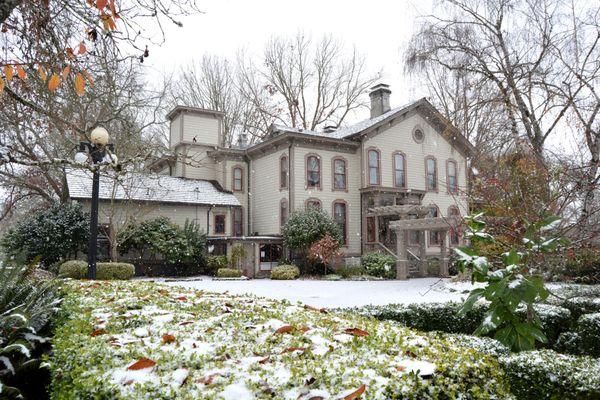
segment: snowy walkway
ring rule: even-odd
[[[345,307],[358,306],[370,304],[379,305],[394,303],[406,303],[441,302],[454,300],[460,301],[467,297],[462,291],[471,289],[470,283],[453,283],[448,280],[441,280],[437,278],[422,278],[403,281],[329,281],[311,280],[277,281],[266,279],[260,279],[244,281],[214,281],[209,277],[203,277],[202,280],[169,282],[164,282],[170,285],[216,292],[228,292],[234,294],[250,294],[277,299],[284,299],[320,307]]]

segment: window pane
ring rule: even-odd
[[[378,169],[376,168],[370,168],[369,171],[369,180],[370,184],[377,184],[378,182]]]
[[[239,168],[235,168],[234,171],[234,190],[242,190],[242,170]]]
[[[339,224],[342,231],[342,244],[346,244],[347,231],[346,210],[346,203],[334,203],[334,220]]]
[[[404,156],[401,154],[396,154],[395,157],[395,185],[401,187],[405,187],[405,179],[404,160]]]
[[[427,189],[431,190],[435,190],[437,187],[436,166],[436,162],[435,160],[430,158],[431,159],[427,159]]]
[[[310,156],[307,160],[307,178],[308,182],[307,183],[309,187],[314,187],[319,186],[320,182],[320,169],[319,160],[315,156]]]
[[[288,165],[287,157],[282,157],[280,161],[280,187],[285,188],[287,187]]]
[[[223,215],[216,215],[215,218],[215,229],[214,227],[215,233],[221,234],[225,233],[225,216]]]
[[[449,162],[448,165],[448,184],[449,188],[448,188],[450,192],[455,192],[457,189],[456,168],[456,163],[454,162]]]
[[[369,166],[372,167],[377,167],[378,165],[378,158],[379,154],[378,152],[374,150],[370,150],[369,153]]]

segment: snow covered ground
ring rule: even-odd
[[[472,289],[472,285],[467,282],[452,282],[448,279],[430,278],[421,278],[404,281],[332,281],[310,280],[278,281],[266,279],[259,279],[243,281],[231,280],[213,280],[209,277],[202,277],[201,280],[185,280],[165,283],[169,285],[221,293],[226,292],[233,294],[249,294],[276,299],[286,299],[292,302],[300,302],[320,307],[351,307],[371,304],[376,305],[383,305],[393,303],[405,303],[441,302],[454,300],[459,301],[463,300],[468,295],[463,292]]]

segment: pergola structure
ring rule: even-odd
[[[429,218],[403,219],[389,222],[389,227],[396,232],[397,255],[396,272],[396,279],[404,280],[408,279],[409,267],[409,262],[407,257],[406,234],[407,231],[418,231],[420,236],[420,247],[419,256],[420,260],[419,271],[419,276],[426,276],[427,272],[427,265],[425,243],[425,231],[440,231],[440,276],[445,277],[449,276],[448,265],[448,259],[446,256],[446,235],[448,230],[457,228],[460,223],[460,217],[446,217],[444,218]],[[418,207],[416,206],[394,206],[397,207]],[[417,206],[426,210],[428,208]],[[426,212],[420,215],[427,215],[427,210]]]

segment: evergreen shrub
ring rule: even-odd
[[[98,262],[96,268],[96,278],[99,280],[127,280],[131,278],[135,275],[135,268],[133,264],[116,262]],[[59,272],[59,277],[66,277],[74,279],[85,279],[87,276],[88,264],[86,261],[78,260],[64,262],[60,267]]]
[[[299,278],[300,274],[299,268],[294,265],[278,265],[272,269],[270,274],[270,278],[274,280],[293,280]]]
[[[375,252],[369,253],[362,255],[361,264],[366,274],[387,279],[394,279],[396,275],[396,260],[392,255]]]
[[[242,271],[238,269],[228,268],[219,268],[217,271],[217,277],[222,278],[234,278],[241,277],[242,275]]]

